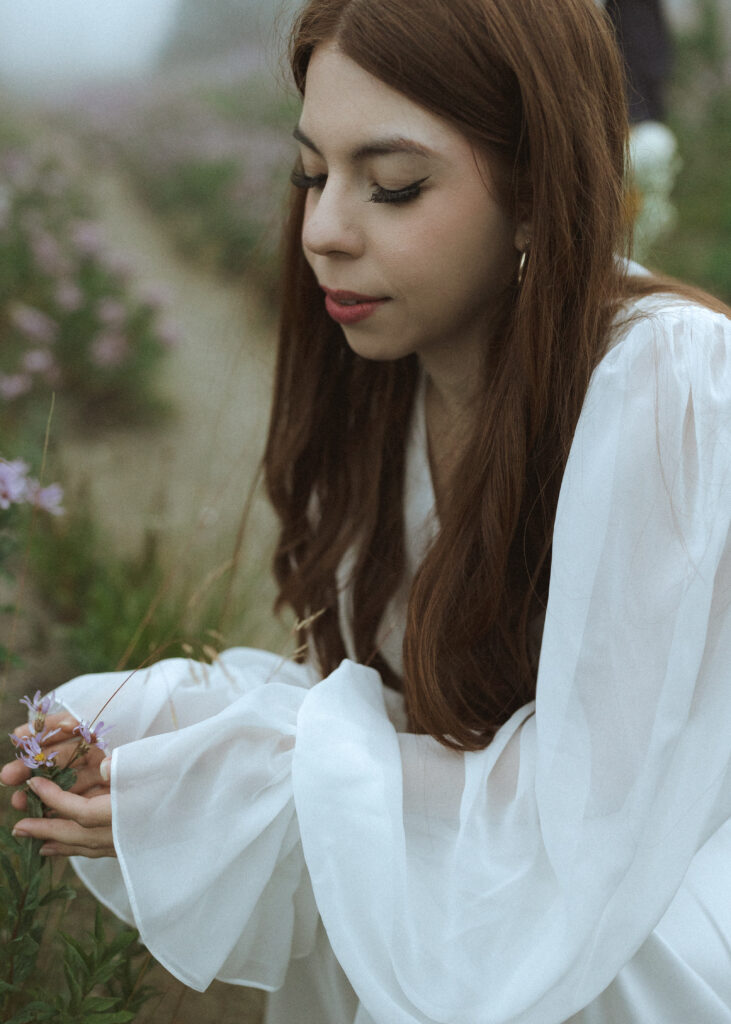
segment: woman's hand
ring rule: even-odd
[[[27,782],[33,791],[54,814],[53,818],[27,818],[17,822],[12,834],[17,837],[27,836],[45,841],[39,852],[44,855],[82,856],[92,858],[116,856],[112,834],[111,796],[107,794],[90,797],[64,791],[54,783],[47,779],[36,777]]]
[[[72,761],[77,777],[74,786],[67,793],[50,780],[36,777],[31,781],[31,771],[19,759],[4,765],[0,773],[0,782],[10,786],[20,786],[27,783],[55,816],[46,818],[29,818],[18,821],[13,832],[17,836],[29,835],[46,841],[41,851],[45,855],[77,855],[91,857],[115,856],[111,830],[111,804],[108,781],[109,759],[95,746],[74,760],[81,738],[73,732],[79,722],[66,712],[46,716],[44,731],[60,730],[42,746],[50,753],[57,752],[56,765],[63,768]],[[27,808],[26,792],[18,790],[11,798],[12,807],[21,811]],[[20,738],[31,734],[29,725],[21,725],[14,732]]]

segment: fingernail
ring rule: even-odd
[[[30,834],[23,830],[16,827],[12,831],[12,836],[16,838],[24,838],[29,837]]]
[[[99,769],[100,775],[105,782],[109,781],[110,776],[111,758],[105,758],[101,763]]]
[[[60,720],[59,725],[62,727],[71,728],[75,727],[78,723],[76,719],[71,716],[66,716]]]
[[[40,848],[39,853],[44,856],[53,856],[57,852],[54,846],[44,846]]]
[[[27,785],[33,792],[37,792],[37,788],[39,780],[34,776],[27,781]]]

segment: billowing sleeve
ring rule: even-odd
[[[637,322],[595,370],[566,468],[555,525],[552,570],[535,702],[513,715],[483,752],[450,752],[428,737],[396,734],[386,715],[376,671],[348,661],[310,692],[299,712],[293,762],[294,801],[314,895],[334,951],[371,1018],[391,1024],[559,1024],[597,997],[649,936],[673,899],[698,848],[731,816],[729,733],[731,712],[731,342],[727,320],[698,308],[679,307]]]
[[[290,958],[309,954],[314,941],[317,913],[303,859],[292,794],[291,767],[298,713],[313,680],[311,670],[262,651],[240,648],[224,652],[211,666],[182,659],[167,659],[142,672],[89,675],[70,682],[57,691],[57,698],[77,717],[92,719],[108,699],[102,718],[114,726],[108,737],[113,749],[111,779],[114,842],[117,859],[72,858],[74,869],[92,892],[121,918],[138,927],[143,942],[169,971],[192,988],[203,990],[214,979],[272,990],[281,986]]]

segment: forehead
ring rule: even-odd
[[[333,42],[316,47],[308,66],[303,107],[300,123],[302,131],[320,147],[328,145],[335,149],[355,149],[377,137],[394,136],[412,140],[439,155],[445,152],[473,152],[469,142],[456,128],[372,75],[346,55]]]

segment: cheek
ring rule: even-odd
[[[420,285],[437,299],[449,292],[467,297],[475,288],[497,291],[504,288],[511,275],[514,249],[512,227],[502,212],[491,205],[476,209],[474,204],[456,204],[429,218],[415,219],[414,223],[395,234],[382,247],[383,259],[401,271],[399,279],[416,287]]]

